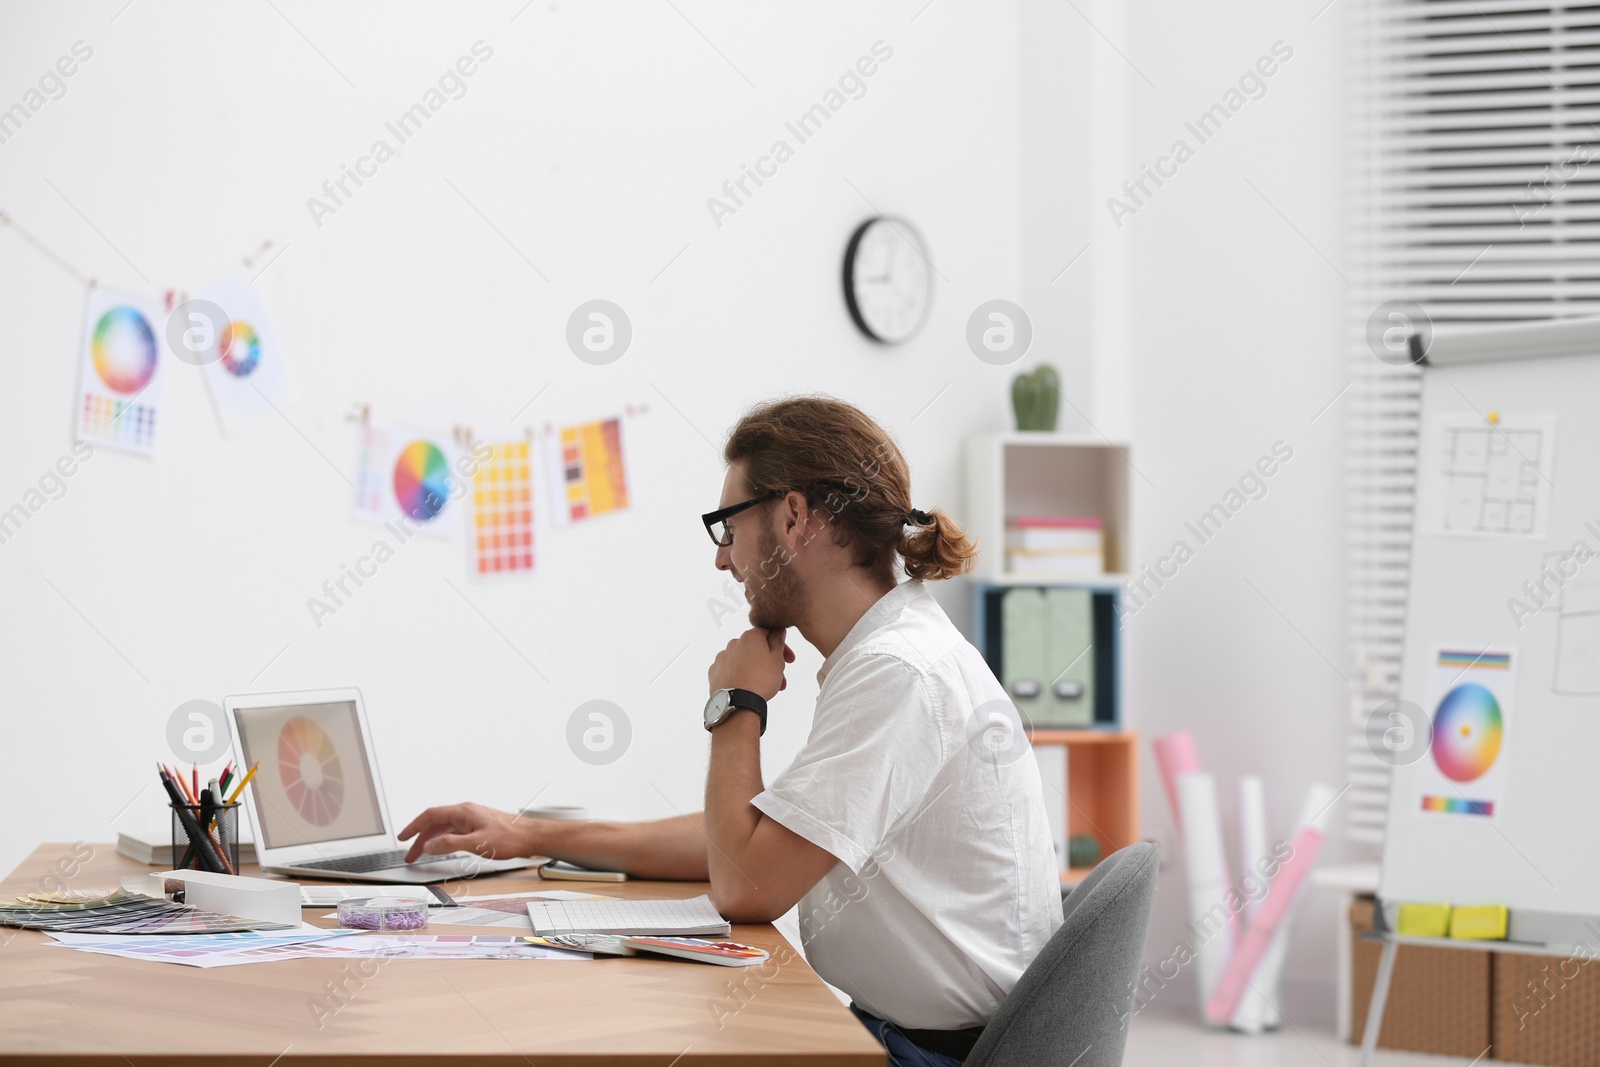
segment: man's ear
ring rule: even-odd
[[[806,529],[808,522],[814,521],[814,516],[803,493],[791,490],[783,499],[781,508],[783,527],[783,537],[797,543],[803,543],[806,538]]]

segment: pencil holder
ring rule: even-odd
[[[213,806],[203,811],[200,804],[172,805],[172,870],[187,869],[211,871],[236,875],[239,871],[239,846],[238,823],[240,803]],[[209,816],[210,823],[205,840],[196,842],[194,835],[202,824],[202,816]]]

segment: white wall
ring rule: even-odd
[[[1191,728],[1206,766],[1219,776],[1230,854],[1236,857],[1235,782],[1245,772],[1264,776],[1274,840],[1288,835],[1310,780],[1343,786],[1345,654],[1342,593],[1341,422],[1342,357],[1345,254],[1341,132],[1344,49],[1338,4],[1316,17],[1320,6],[1250,1],[1223,5],[1156,2],[1134,7],[1128,38],[1117,42],[1138,70],[1123,66],[1134,105],[1126,179],[1185,139],[1195,154],[1116,231],[1132,248],[1130,410],[1136,457],[1137,559],[1153,566],[1182,538],[1195,553],[1128,623],[1130,704],[1146,739]],[[1289,970],[1287,1011],[1297,1020],[1332,1017],[1333,908],[1330,896],[1312,894],[1297,923]],[[1247,504],[1203,546],[1186,528],[1280,439],[1294,454],[1267,482],[1266,496]],[[1265,96],[1249,101],[1204,145],[1184,127],[1236,86],[1240,75],[1281,39],[1294,53],[1266,82]],[[1161,961],[1184,932],[1182,863],[1170,863],[1164,873],[1146,959]],[[1153,760],[1145,756],[1143,826],[1172,842],[1172,820]],[[1188,1007],[1195,1001],[1187,971],[1156,999]],[[1344,850],[1335,839],[1323,856],[1336,861]]]
[[[197,374],[171,364],[161,456],[152,461],[102,451],[0,551],[7,740],[0,784],[0,869],[9,869],[41,840],[109,840],[113,828],[160,812],[150,761],[165,757],[163,725],[180,701],[240,691],[359,684],[368,699],[397,816],[436,802],[584,802],[600,816],[657,816],[698,807],[705,767],[704,670],[743,616],[715,624],[707,605],[723,584],[698,519],[721,491],[720,436],[754,399],[819,389],[861,402],[897,433],[914,466],[917,504],[959,506],[958,451],[966,434],[1005,426],[1008,371],[978,363],[962,340],[967,313],[984,298],[1016,293],[1019,222],[1015,14],[987,3],[792,6],[543,3],[486,6],[277,4],[235,6],[113,3],[11,6],[0,19],[0,98],[8,105],[78,39],[95,55],[0,153],[0,207],[86,272],[141,291],[202,285],[270,236],[284,251],[259,282],[292,353],[296,398],[287,416],[239,439],[222,437]],[[466,584],[461,546],[413,542],[318,630],[304,602],[370,545],[374,531],[348,515],[356,438],[342,416],[358,400],[380,417],[467,422],[490,436],[537,393],[523,423],[598,415],[629,401],[650,406],[632,436],[633,510],[582,529],[540,532],[538,576],[502,587]],[[83,290],[12,233],[1,233],[0,507],[10,506],[69,445]],[[838,270],[849,231],[875,208],[903,214],[921,226],[943,275],[928,328],[903,349],[870,346],[847,321]],[[304,203],[481,38],[495,53],[452,102],[318,230]],[[894,58],[734,216],[716,228],[704,204],[881,39]],[[635,325],[633,349],[609,368],[580,364],[561,341],[570,310],[599,295],[623,305]],[[562,740],[568,713],[593,697],[620,703],[635,726],[631,753],[605,769],[579,763]],[[818,656],[802,649],[763,749],[769,775],[788,763],[806,733]],[[944,591],[953,613],[967,616],[965,590]]]

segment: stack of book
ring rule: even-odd
[[[1104,537],[1102,520],[1096,517],[1048,516],[1019,516],[1009,521],[1006,528],[1006,556],[1007,570],[1014,573],[1035,573],[1075,577],[1093,577],[1104,573]]]
[[[117,833],[117,853],[144,864],[157,866],[172,867],[174,860],[170,828],[166,827],[141,827]],[[239,857],[241,864],[254,864],[256,860],[253,843],[242,839],[239,844]]]

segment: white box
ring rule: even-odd
[[[1038,764],[1051,837],[1057,856],[1059,871],[1066,872],[1069,868],[1067,821],[1068,795],[1068,752],[1066,744],[1036,743],[1032,747],[1034,756]]]
[[[287,924],[298,928],[301,924],[301,888],[298,883],[245,877],[194,870],[175,870],[152,875],[153,879],[171,879],[183,882],[185,886],[185,902],[206,911],[261,921]]]

